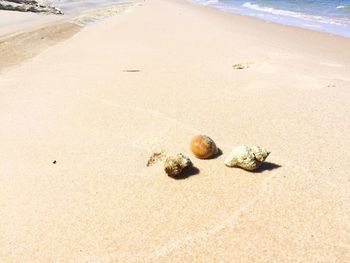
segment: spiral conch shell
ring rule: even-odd
[[[246,170],[252,171],[256,169],[263,163],[270,153],[264,149],[258,146],[249,147],[245,145],[241,145],[241,146],[236,147],[231,153],[225,160],[224,162],[226,166],[233,167],[240,167]]]
[[[217,154],[218,153],[218,149],[214,141],[209,137],[205,135],[197,135],[192,138],[190,144],[190,149],[195,156],[200,159],[206,159],[211,157]]]
[[[165,171],[168,175],[169,176],[174,178],[181,174],[183,170],[187,167],[191,167],[193,165],[192,164],[191,160],[187,157],[180,153],[175,156],[168,156],[165,161],[164,164],[164,169]]]

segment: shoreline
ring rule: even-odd
[[[0,73],[7,68],[14,67],[27,60],[34,57],[47,48],[52,46],[71,37],[80,31],[82,27],[68,21],[62,22],[64,21],[39,26],[25,31],[18,31],[6,37],[0,38]]]
[[[221,15],[220,19],[234,24],[236,20],[241,22],[250,27],[259,29],[257,34],[261,36],[261,39],[265,39],[265,35],[271,35],[273,41],[275,41],[276,45],[282,45],[291,46],[294,48],[299,49],[301,46],[300,40],[308,44],[302,48],[307,49],[307,52],[319,54],[323,53],[335,55],[340,59],[344,59],[344,61],[349,61],[350,57],[347,51],[348,47],[350,44],[350,38],[343,36],[295,26],[276,23],[267,21],[254,17],[228,12],[208,6],[197,4],[189,0],[174,0],[180,4],[186,4],[196,9],[200,9],[209,14],[215,15]],[[328,46],[337,46],[338,50],[332,51]],[[291,38],[296,41],[290,41],[286,42],[285,39],[289,40]],[[343,53],[346,57],[341,57]],[[272,29],[273,34],[269,33]],[[317,45],[316,49],[312,48]]]
[[[12,31],[8,32],[0,30],[0,44],[2,63],[0,63],[0,72],[7,67],[14,66],[19,63],[35,56],[46,48],[71,37],[81,29],[85,27],[84,23],[89,23],[89,20],[93,21],[98,20],[99,12],[102,20],[107,19],[116,14],[141,3],[141,1],[133,1],[135,2],[122,3],[84,11],[80,14],[72,15],[64,15],[64,17],[50,15],[34,14],[27,14],[31,16],[47,17],[47,19],[37,21],[25,26],[15,27]],[[189,0],[185,0],[186,4],[193,6],[195,8],[201,8],[210,12],[216,12],[232,20],[236,18],[245,20],[245,22],[253,25],[257,25],[263,28],[271,25],[282,32],[286,29],[290,33],[292,32],[297,35],[301,32],[308,35],[312,34],[316,37],[320,37],[324,36],[326,40],[334,39],[338,39],[347,45],[347,41],[350,45],[350,38],[340,35],[289,25],[272,22],[246,15],[229,12],[209,6],[195,3]],[[33,33],[38,33],[42,35],[40,40],[34,37],[25,46],[21,46],[21,52],[17,52],[13,50],[10,51],[5,47],[16,43],[12,41],[20,40],[22,35],[23,38],[28,38]],[[15,13],[20,16],[27,15],[20,12],[6,11],[1,12]],[[114,13],[108,14],[109,9],[117,9]],[[56,33],[57,41],[51,39]],[[48,37],[49,41],[44,41],[45,37]],[[54,32],[50,32],[50,28],[54,29]],[[182,0],[177,0],[181,4]],[[107,15],[103,16],[104,11]]]
[[[296,30],[296,31],[301,30],[301,31],[306,33],[308,32],[325,35],[346,40],[350,40],[350,36],[348,37],[341,35],[324,31],[317,30],[303,27],[294,25],[285,24],[267,20],[260,18],[252,16],[227,11],[207,5],[203,5],[198,3],[195,3],[190,0],[184,0],[189,4],[195,6],[197,6],[204,9],[211,10],[227,15],[230,15],[244,18],[251,19],[259,23],[264,23],[268,25],[274,25],[280,27],[284,27]]]
[[[148,0],[129,12],[123,12],[92,26],[88,26],[59,44],[44,50],[25,62],[0,73],[0,186],[0,259],[6,262],[143,262],[211,262],[216,261],[239,262],[349,262],[350,226],[350,179],[349,175],[350,143],[350,59],[349,40],[317,32],[259,21],[178,0]],[[262,146],[271,152],[265,165],[255,173],[224,166],[224,161],[233,148],[241,144]],[[177,180],[167,177],[161,164],[146,167],[149,155],[160,149],[167,155],[181,153],[190,158],[198,172]],[[194,157],[189,148],[190,139],[197,134],[209,135],[223,153],[212,160],[201,160]],[[244,65],[240,70],[236,64]]]
[[[14,15],[18,15],[21,17],[25,17],[29,14],[29,17],[37,17],[38,19],[28,25],[21,24],[14,27],[12,31],[0,30],[0,72],[6,68],[16,66],[22,62],[34,57],[47,48],[67,39],[73,36],[90,23],[107,19],[112,16],[138,5],[139,1],[133,1],[135,2],[124,3],[88,10],[76,15],[64,15],[63,17],[51,15],[18,13],[14,11],[1,11],[4,12],[9,12]],[[7,17],[3,17],[2,19],[7,19]]]
[[[10,37],[17,34],[35,30],[36,29],[50,26],[56,24],[68,22],[72,22],[76,23],[80,18],[89,17],[92,19],[96,18],[97,20],[100,14],[101,19],[106,19],[111,16],[122,11],[127,8],[132,7],[143,2],[140,0],[131,0],[131,1],[97,7],[79,12],[74,12],[70,14],[59,15],[47,14],[40,13],[11,11],[0,10],[0,38]]]
[[[333,30],[329,28],[324,27],[323,28],[321,23],[321,25],[313,25],[314,27],[310,25],[304,23],[308,20],[305,20],[299,21],[299,23],[304,22],[301,24],[299,24],[294,21],[294,23],[291,22],[287,20],[288,21],[283,21],[284,16],[283,15],[278,17],[278,19],[276,18],[264,18],[264,16],[259,17],[257,14],[253,15],[253,14],[248,15],[250,14],[241,13],[238,11],[232,11],[228,10],[223,7],[219,7],[214,5],[206,4],[199,2],[193,2],[190,0],[188,0],[189,2],[203,6],[211,8],[222,11],[222,12],[229,13],[237,15],[250,17],[256,19],[270,23],[300,28],[313,31],[324,33],[332,35],[339,36],[347,38],[350,38],[350,36],[347,30],[344,30],[340,32],[340,28],[333,28]],[[323,25],[324,26],[328,26],[333,23],[327,24],[327,23]],[[287,12],[289,11],[287,10],[283,10]],[[287,16],[287,18],[291,18]],[[295,18],[293,16],[292,19]],[[345,26],[347,25],[342,25]]]

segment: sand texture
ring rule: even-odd
[[[64,23],[60,23],[48,26],[41,27],[37,29],[30,30],[7,37],[0,39],[0,72],[5,68],[15,66],[22,62],[35,56],[45,49],[56,44],[56,43],[64,40],[70,37],[75,34],[80,30],[80,26],[70,22],[66,22]]]
[[[46,49],[38,55],[16,66],[4,68],[0,74],[0,262],[328,262],[350,262],[350,39],[301,29],[267,23],[253,19],[224,13],[178,0],[148,0],[141,5],[93,26],[84,28],[70,38]],[[225,166],[223,161],[233,148],[242,144],[262,146],[271,152],[266,163],[255,173]],[[167,177],[159,163],[146,167],[150,153],[160,150],[168,154],[182,153],[190,157],[197,170],[178,180]],[[188,146],[192,135],[207,133],[224,153],[215,159],[200,160],[193,157]],[[233,68],[238,64],[245,65],[242,69]]]
[[[57,15],[41,14],[26,12],[22,12],[8,11],[0,10],[0,37],[2,37],[15,33],[19,31],[23,31],[31,29],[34,27],[41,26],[44,24],[51,23],[64,20],[66,16]]]

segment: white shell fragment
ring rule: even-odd
[[[164,169],[168,176],[173,177],[173,178],[176,177],[181,174],[181,173],[186,167],[190,167],[193,165],[192,164],[191,160],[187,157],[180,153],[175,156],[171,156],[167,157],[164,163]]]
[[[226,166],[231,167],[240,167],[246,170],[252,171],[256,169],[263,163],[270,153],[266,150],[258,146],[249,147],[245,145],[241,145],[241,146],[236,147],[231,153],[225,160],[224,162]]]

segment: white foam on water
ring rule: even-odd
[[[285,7],[279,7],[271,6],[274,1],[268,1],[265,6],[259,2],[252,0],[246,2],[241,0],[230,1],[210,0],[192,0],[192,2],[199,4],[213,7],[224,11],[258,18],[268,22],[270,22],[299,27],[343,36],[350,37],[350,13],[348,14],[350,10],[350,6],[341,2],[335,3],[328,2],[316,5],[317,8],[311,9],[310,5],[306,6],[298,6],[306,1],[296,1],[293,5],[289,0]],[[294,10],[289,10],[288,6],[290,6]],[[314,0],[310,2],[316,3]],[[284,3],[281,0],[281,5]]]
[[[252,4],[251,2],[246,2],[241,6],[246,8],[251,9],[262,12],[269,13],[274,15],[290,17],[310,21],[327,24],[342,26],[350,26],[350,21],[347,19],[338,18],[321,16],[306,14],[307,13],[296,12],[287,10],[277,9],[270,7],[263,7],[256,4]]]

